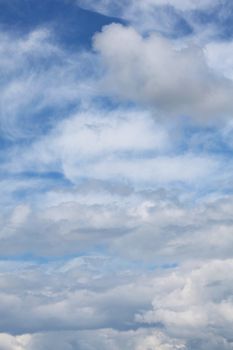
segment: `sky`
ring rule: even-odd
[[[233,156],[233,3],[228,0],[0,0],[0,228],[0,350],[233,350]]]

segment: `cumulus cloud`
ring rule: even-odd
[[[152,105],[157,109],[172,115],[196,116],[200,119],[205,119],[208,117],[220,117],[231,116],[232,112],[232,108],[231,104],[233,89],[232,84],[226,79],[220,77],[212,72],[207,65],[203,51],[197,47],[186,47],[182,49],[178,49],[169,41],[153,33],[148,37],[144,38],[137,33],[133,28],[127,27],[118,24],[114,24],[104,28],[102,32],[96,35],[94,39],[94,46],[101,56],[106,72],[104,83],[106,89],[119,98]]]
[[[29,342],[30,337],[29,335],[17,336],[15,337],[9,334],[0,333],[0,345],[2,350],[25,350]]]
[[[153,302],[153,310],[145,312],[143,315],[137,317],[138,320],[142,320],[147,323],[162,322],[170,334],[181,336],[183,335],[188,338],[205,338],[208,333],[210,338],[212,332],[213,336],[219,336],[225,339],[229,342],[229,347],[233,345],[231,343],[232,315],[231,273],[232,267],[232,260],[224,261],[213,261],[193,270],[181,273],[174,273],[158,281],[157,287],[161,294],[156,296]]]

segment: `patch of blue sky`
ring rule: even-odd
[[[25,172],[20,172],[22,173],[18,174],[18,177],[22,178],[35,179],[50,180],[53,182],[57,182],[61,184],[68,185],[70,185],[70,181],[66,178],[65,178],[63,173],[54,171],[48,172],[39,172],[31,171],[27,171]]]
[[[61,173],[57,172],[42,172],[29,171],[16,174],[7,174],[1,173],[0,180],[5,180],[15,182],[16,184],[22,182],[21,186],[12,189],[11,192],[9,189],[9,203],[13,203],[14,205],[27,201],[33,204],[34,200],[36,203],[36,198],[40,195],[46,194],[49,191],[59,189],[60,191],[64,190],[68,190],[73,188],[73,184]]]
[[[230,139],[226,137],[226,133],[223,129],[219,127],[218,123],[210,125],[206,124],[200,124],[190,120],[181,119],[182,121],[176,131],[176,132],[179,137],[177,141],[176,145],[173,149],[174,154],[190,151],[194,153],[201,154],[207,153],[211,155],[221,156],[225,159],[232,156],[233,148],[231,144]]]
[[[38,265],[54,265],[55,263],[55,266],[59,265],[63,265],[63,264],[75,259],[82,258],[88,258],[99,257],[101,256],[96,254],[100,253],[98,251],[94,252],[90,251],[88,254],[85,250],[85,252],[81,252],[77,254],[62,255],[54,256],[42,256],[34,254],[30,252],[19,255],[0,256],[0,262],[13,262],[28,263]],[[102,259],[103,258],[105,257],[101,255]]]
[[[66,103],[63,105],[58,105],[54,104],[50,106],[44,106],[41,110],[35,111],[33,115],[31,114],[33,111],[32,105],[28,110],[28,114],[22,116],[21,120],[18,126],[19,132],[19,139],[23,139],[26,142],[34,142],[36,137],[37,138],[49,133],[53,128],[55,124],[71,115],[76,113],[80,108],[80,102],[77,97],[77,100]],[[24,123],[22,127],[22,119],[26,119],[26,123]],[[23,128],[22,133],[20,133],[20,128]]]
[[[193,19],[196,24],[201,25],[206,27],[208,26],[212,26],[217,29],[213,31],[212,34],[213,37],[218,40],[231,40],[233,37],[233,4],[231,0],[223,0],[219,2],[214,6],[203,10],[193,11],[192,16]]]
[[[3,29],[14,32],[14,34],[26,33],[38,27],[47,27],[53,29],[57,39],[63,46],[72,50],[76,50],[79,47],[90,47],[93,34],[101,29],[103,25],[109,24],[113,22],[123,22],[116,18],[108,17],[94,12],[79,8],[75,3],[75,1],[51,0],[33,1],[35,0],[21,0],[20,2],[16,0],[8,1],[0,1],[0,22]]]
[[[107,96],[103,94],[98,94],[92,97],[92,104],[97,108],[109,111],[113,111],[119,108],[123,110],[124,110],[124,112],[135,110],[135,111],[139,111],[139,110],[143,112],[146,110],[144,109],[143,109],[136,103],[132,101],[123,101],[119,99],[115,96]]]
[[[155,271],[164,270],[170,270],[175,269],[179,267],[178,263],[173,261],[169,261],[164,263],[154,263],[134,260],[112,255],[108,255],[108,251],[98,250],[92,250],[88,252],[87,251],[74,254],[63,255],[55,256],[45,256],[35,255],[31,253],[26,253],[21,255],[5,256],[0,256],[0,263],[5,262],[12,263],[12,268],[16,267],[21,268],[16,265],[15,267],[14,263],[19,263],[23,269],[28,266],[44,266],[57,268],[61,267],[70,262],[74,261],[83,260],[86,264],[87,268],[89,267],[93,270],[97,270],[101,271],[101,274],[106,274],[118,272],[118,274],[121,270],[124,274],[126,270],[131,273],[137,275],[143,272],[147,271],[148,274]]]
[[[193,29],[192,27],[185,18],[185,17],[181,12],[176,10],[174,7],[166,5],[167,6],[164,6],[156,7],[154,11],[155,22],[156,24],[156,20],[162,17],[167,17],[167,22],[171,21],[172,23],[172,30],[168,31],[168,30],[163,31],[162,26],[159,30],[161,34],[167,36],[168,38],[172,38],[175,39],[187,36],[193,34]]]

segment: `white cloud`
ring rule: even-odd
[[[122,347],[127,350],[150,350],[152,346],[156,346],[156,350],[180,350],[185,349],[181,342],[171,339],[162,333],[156,330],[143,330],[119,332],[111,329],[105,329],[98,331],[93,331],[73,332],[75,331],[65,332],[39,333],[28,336],[15,337],[7,334],[0,334],[0,345],[2,346],[2,350],[42,350],[51,347],[55,347],[59,350],[76,350],[74,349],[87,350],[91,349],[100,350],[114,350],[122,349]]]
[[[1,219],[1,236],[2,240],[0,250],[2,255],[24,254],[30,251],[33,255],[54,256],[70,254],[77,254],[84,251],[91,252],[96,246],[103,247],[112,253],[131,260],[137,260],[142,262],[159,263],[179,262],[217,258],[222,259],[231,257],[233,244],[231,216],[232,208],[232,196],[224,197],[216,193],[216,198],[197,198],[195,192],[188,195],[183,191],[178,192],[170,188],[157,190],[152,188],[145,189],[121,187],[120,183],[116,183],[119,187],[119,191],[113,191],[108,182],[101,182],[101,187],[96,187],[96,182],[89,179],[87,183],[79,183],[78,187],[65,190],[54,189],[37,195],[27,205],[15,206],[11,204],[12,209],[7,211]]]
[[[194,0],[196,1],[188,0],[147,0],[143,1],[137,0],[122,1],[110,0],[101,0],[97,2],[92,0],[76,0],[77,4],[82,7],[94,10],[104,14],[127,19],[132,20],[134,19],[133,14],[136,15],[136,14],[146,16],[154,11],[152,10],[158,6],[171,6],[179,10],[184,11],[203,9],[207,9],[217,4],[219,2],[215,0]]]
[[[230,258],[232,249],[233,242],[231,233],[232,227],[229,214],[232,207],[232,198],[216,199],[212,201],[205,201],[198,205],[192,206],[193,199],[187,201],[181,202],[174,199],[172,201],[160,198],[157,201],[151,197],[149,202],[145,200],[140,202],[131,207],[130,213],[134,219],[136,224],[135,229],[131,231],[126,235],[114,240],[111,248],[127,258],[149,261],[164,262],[172,261],[174,262],[199,260],[215,258]]]
[[[0,114],[1,128],[4,132],[4,136],[13,139],[35,137],[53,124],[55,119],[63,118],[64,110],[68,108],[70,104],[77,104],[84,95],[87,101],[94,90],[93,83],[94,79],[90,82],[84,72],[87,66],[90,72],[91,70],[92,61],[91,54],[85,51],[74,53],[67,52],[56,43],[53,33],[46,29],[40,28],[22,36],[14,36],[10,33],[0,32],[0,67],[3,73],[0,84],[1,89],[0,104]],[[42,117],[45,113],[46,117]]]
[[[155,34],[147,36],[140,35],[131,27],[113,24],[94,36],[94,52],[71,53],[61,48],[48,30],[38,29],[26,35],[15,37],[11,34],[0,34],[0,67],[3,72],[1,83],[0,110],[1,126],[6,136],[11,138],[26,137],[26,142],[10,144],[2,153],[1,174],[0,253],[5,260],[0,261],[0,330],[0,348],[4,350],[42,350],[46,349],[67,350],[122,350],[232,350],[233,305],[232,300],[232,222],[233,196],[223,192],[232,188],[232,161],[221,144],[222,140],[231,148],[232,127],[230,122],[207,132],[205,128],[169,116],[195,116],[199,121],[218,116],[220,121],[232,114],[232,82],[226,78],[231,77],[231,44],[208,44],[204,50],[190,42],[170,41]],[[85,3],[109,14],[119,14],[141,28],[149,28],[155,12],[165,4],[173,6],[180,12],[211,7],[210,1],[148,1],[102,2]],[[119,103],[122,99],[128,103],[118,107],[101,97],[106,95]],[[104,80],[97,81],[104,70]],[[135,107],[129,107],[128,101],[132,101]],[[50,115],[49,128],[42,124],[48,122]]]
[[[206,180],[210,175],[215,176],[221,167],[221,160],[213,156],[208,156],[207,154],[197,155],[188,151],[184,154],[173,154],[172,148],[177,142],[175,133],[169,140],[167,127],[158,124],[153,118],[153,114],[143,112],[135,110],[121,110],[113,112],[107,112],[96,109],[95,111],[81,112],[61,122],[46,136],[39,141],[34,143],[30,149],[24,151],[23,155],[13,154],[14,160],[11,165],[7,164],[8,169],[12,166],[13,171],[31,169],[42,171],[60,170],[68,180],[75,184],[82,178],[89,178],[101,180],[120,180],[131,181],[135,184],[146,182],[161,184],[179,182],[192,183]]]
[[[232,69],[233,63],[232,55],[233,51],[233,42],[231,41],[222,41],[220,42],[212,42],[207,44],[204,49],[205,54],[207,59],[208,65],[220,75],[232,80],[233,78],[233,67]]]
[[[30,336],[29,335],[17,336],[13,336],[9,334],[0,333],[0,344],[1,350],[25,350],[30,340]],[[27,349],[29,349],[28,347]]]
[[[142,320],[147,323],[162,322],[170,334],[181,336],[188,338],[203,337],[207,334],[213,333],[215,335],[225,337],[230,340],[233,318],[230,316],[232,307],[232,297],[231,292],[232,284],[231,280],[232,260],[224,261],[213,261],[191,271],[185,271],[174,273],[158,280],[155,284],[160,293],[157,293],[153,302],[153,310],[145,312],[142,316],[137,317],[138,320]]]
[[[126,160],[120,159],[112,159],[95,163],[90,166],[84,167],[84,171],[80,170],[84,176],[91,172],[96,178],[105,180],[110,178],[114,179],[121,178],[132,181],[135,183],[142,182],[162,184],[173,182],[177,182],[192,183],[208,177],[208,176],[216,171],[218,167],[218,162],[213,159],[206,157],[195,156],[188,154],[184,156],[171,156],[157,157],[149,159]],[[75,180],[76,169],[70,168],[72,169],[67,168],[67,176]]]
[[[108,16],[112,16],[124,20],[138,30],[144,33],[155,31],[160,32],[166,35],[177,35],[177,31],[179,26],[182,34],[182,26],[185,34],[187,27],[192,32],[200,29],[196,22],[192,16],[192,11],[198,11],[196,10],[207,11],[211,10],[219,4],[219,0],[194,0],[196,1],[188,0],[143,0],[145,1],[137,0],[101,0],[97,1],[89,0],[76,0],[77,5],[90,10],[95,11]],[[202,33],[207,30],[206,25],[204,29],[201,25],[202,29]],[[211,28],[211,32],[213,33],[213,28]]]
[[[188,349],[195,350],[199,349],[204,350],[232,349],[231,337],[232,323],[232,281],[231,277],[232,265],[232,260],[214,260],[204,263],[188,264],[169,270],[157,269],[142,273],[136,269],[130,271],[118,262],[108,258],[93,256],[73,259],[69,261],[45,264],[40,266],[31,263],[15,264],[15,268],[0,264],[1,274],[4,270],[4,276],[1,280],[1,297],[4,302],[4,308],[1,303],[1,313],[3,317],[0,321],[1,326],[6,332],[10,329],[15,333],[24,335],[14,337],[7,334],[0,334],[0,346],[4,349],[20,349],[40,350],[53,343],[59,349],[80,349],[85,350],[90,348],[101,349],[121,349],[123,345],[126,350],[148,350],[154,347],[161,350]],[[25,335],[25,329],[31,330],[31,334]]]
[[[64,150],[72,156],[72,152],[77,157],[88,159],[88,156],[92,157],[103,153],[108,154],[115,152],[139,151],[158,150],[165,148],[168,141],[168,136],[164,130],[154,123],[149,114],[142,112],[122,110],[114,112],[108,112],[95,110],[82,113],[61,123],[56,130],[57,138],[55,134],[54,146]]]
[[[210,117],[216,117],[223,118],[232,114],[232,106],[231,102],[233,93],[233,86],[227,79],[221,78],[210,70],[206,62],[204,54],[200,48],[191,46],[181,49],[177,49],[170,41],[152,33],[149,37],[144,38],[137,33],[133,28],[127,27],[117,24],[113,24],[105,27],[101,33],[95,35],[94,40],[94,46],[101,56],[106,73],[103,83],[105,87],[112,95],[124,100],[126,99],[140,103],[152,105],[157,109],[172,115],[196,116],[200,120],[204,120]]]

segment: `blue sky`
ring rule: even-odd
[[[233,91],[233,10],[231,1],[201,0],[45,0],[0,0],[0,207],[1,238],[0,251],[0,350],[39,350],[44,349],[93,350],[229,350],[233,349],[232,335],[233,317],[232,289],[233,247],[232,225],[233,141],[232,103]]]

